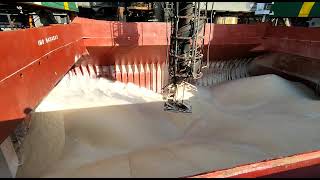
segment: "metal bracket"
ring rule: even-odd
[[[176,93],[180,90],[184,91],[186,86],[188,90],[195,91],[197,90],[196,86],[193,85],[185,81],[184,81],[179,84],[180,85],[175,84],[171,84],[167,86],[167,92],[165,97],[164,95],[166,101],[164,104],[164,110],[166,111],[177,112],[188,113],[192,113],[192,107],[190,102],[189,101],[182,98],[181,100],[175,98],[177,98]],[[179,86],[184,86],[183,89],[179,89],[178,85]]]
[[[188,113],[192,113],[192,107],[187,101],[179,102],[175,101],[170,99],[169,101],[168,99],[168,101],[164,103],[164,109],[165,111],[178,112]]]

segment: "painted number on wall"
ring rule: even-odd
[[[43,46],[41,45],[47,44],[58,39],[58,35],[54,35],[54,36],[47,37],[43,39],[38,40],[38,46]]]

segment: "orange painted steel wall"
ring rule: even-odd
[[[75,62],[75,57],[87,53],[90,57],[80,63],[85,65],[90,64],[96,66],[113,66],[117,73],[116,79],[126,82],[133,82],[158,92],[165,85],[166,75],[164,65],[166,58],[170,29],[170,24],[153,22],[149,23],[131,23],[109,22],[80,18],[76,18],[72,24],[5,32],[0,33],[1,44],[0,79],[0,108],[5,109],[0,115],[0,121],[19,119],[24,117],[24,108],[34,108]],[[206,25],[205,45],[211,42],[210,51],[210,60],[225,60],[250,56],[267,51],[283,51],[319,59],[319,38],[316,34],[318,29],[272,27],[266,24],[250,25],[212,25],[211,37],[209,41],[209,34],[210,24]],[[38,47],[38,40],[46,37],[58,35],[58,40]],[[157,81],[161,78],[161,83]]]
[[[125,75],[129,73],[129,78],[132,71],[128,72],[125,67],[132,69],[131,66],[138,67],[155,64],[165,64],[170,34],[170,24],[156,22],[140,23],[132,23],[92,20],[90,19],[76,18],[74,22],[82,25],[85,46],[86,46],[91,57],[84,63],[102,66],[112,66],[117,67],[118,73],[123,73],[123,76],[116,78],[126,83],[128,81]],[[206,61],[207,45],[210,40],[210,61],[215,61],[220,60],[227,61],[232,59],[252,57],[259,55],[266,52],[283,52],[309,58],[320,59],[320,45],[318,36],[319,28],[307,29],[309,28],[285,27],[274,27],[268,24],[244,25],[213,25],[207,24],[206,28],[204,60]],[[151,86],[147,83],[153,83],[153,77],[146,73],[145,79],[151,79],[144,85],[148,88]],[[140,72],[139,68],[132,70],[142,76],[144,72]],[[209,34],[211,25],[211,34]]]
[[[320,32],[320,28],[314,28],[292,27],[273,27],[269,26],[267,30],[264,39],[263,44],[266,49],[270,51],[276,52],[280,52],[316,59],[320,59],[320,38],[319,34]]]
[[[133,22],[129,23],[121,22],[103,21],[80,18],[76,18],[73,23],[81,24],[84,38],[84,43],[91,57],[82,62],[83,65],[91,64],[95,66],[110,66],[114,68],[116,72],[116,80],[126,83],[133,82],[141,87],[145,87],[156,92],[161,92],[161,88],[165,86],[168,81],[164,66],[166,60],[170,35],[170,23],[151,22],[145,23],[142,22],[138,23]],[[225,60],[250,56],[255,54],[254,48],[258,47],[261,43],[261,41],[267,27],[266,24],[261,24],[257,25],[212,25],[210,39],[210,60]],[[207,24],[206,29],[205,44],[207,45],[209,41],[210,26]]]
[[[33,109],[48,93],[68,70],[73,66],[74,62],[86,52],[81,37],[81,29],[80,25],[74,24],[69,25],[60,25],[33,29],[13,31],[1,32],[0,35],[1,45],[0,43],[1,58],[0,65],[1,69],[0,74],[0,107],[1,111],[0,116],[0,121],[14,120],[24,118],[25,116],[24,110],[29,108]],[[58,39],[42,45],[38,46],[38,40],[43,39],[57,35]]]
[[[124,22],[104,21],[81,18],[76,18],[72,23],[81,24],[82,26],[83,37],[86,39],[86,46],[146,46],[157,45],[155,46],[167,45],[167,38],[170,39],[170,23],[158,22]],[[261,43],[261,39],[264,35],[269,24],[244,25],[246,24],[229,25],[213,24],[211,27],[211,33],[210,38],[213,44],[257,44]],[[206,24],[205,44],[208,44],[210,28],[210,24]]]

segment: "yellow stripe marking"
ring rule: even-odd
[[[298,17],[308,17],[309,14],[311,10],[315,3],[316,2],[304,2],[300,10]]]
[[[65,10],[69,10],[69,6],[68,2],[64,2],[64,8]]]

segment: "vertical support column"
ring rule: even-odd
[[[214,84],[214,80],[213,82],[214,78],[213,80],[214,76],[214,71],[213,73],[214,70],[212,66],[213,66],[213,62],[209,62],[210,66],[209,64],[208,73],[208,83],[210,86]]]
[[[147,89],[151,90],[151,80],[150,76],[151,76],[149,64],[146,64],[145,74],[146,86]]]
[[[94,71],[94,66],[90,64],[88,65],[87,66],[89,73],[90,77],[92,78],[96,78],[97,76],[97,74],[95,70]]]
[[[115,72],[116,76],[116,81],[122,82],[121,81],[122,78],[121,75],[120,65],[116,64],[115,63],[115,68],[116,74]]]
[[[75,75],[80,77],[81,76],[83,75],[81,68],[81,66],[77,67],[75,67]]]
[[[162,71],[160,63],[158,61],[157,66],[157,93],[161,93],[162,83]]]
[[[72,68],[72,76],[76,76],[76,66],[73,70]]]
[[[84,77],[89,78],[90,76],[88,66],[83,66],[81,65],[82,72]]]
[[[111,78],[113,80],[117,79],[116,78],[115,66],[109,66],[108,70],[109,68],[109,74],[108,74]]]
[[[162,87],[160,88],[162,88],[168,84],[169,82],[168,66],[166,63],[165,63],[163,63],[162,66]]]
[[[128,79],[128,83],[134,83],[134,76],[132,68],[133,65],[129,65],[131,64],[127,65],[127,69]]]
[[[140,86],[139,77],[140,79],[139,74],[139,70],[137,65],[135,62],[133,72],[134,84],[140,87],[142,86]]]
[[[156,74],[157,71],[156,66],[153,62],[151,65],[151,69],[152,81],[152,90],[155,92],[158,90],[156,89],[157,87],[157,72]]]
[[[203,78],[203,85],[206,86],[208,85],[208,77],[209,73],[208,75],[208,69],[206,68],[205,67],[202,71],[203,75],[202,80]]]
[[[140,87],[146,88],[146,74],[144,69],[145,69],[143,64],[142,63],[139,65],[140,67],[139,75]]]
[[[126,84],[128,83],[128,76],[126,66],[125,64],[121,64],[121,72],[122,82]]]
[[[95,66],[96,70],[96,73],[98,77],[101,77],[103,75],[103,71],[101,66]]]

